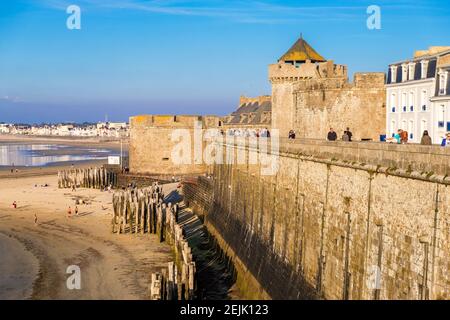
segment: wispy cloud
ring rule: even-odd
[[[1,97],[0,98],[0,102],[17,103],[23,102],[23,101],[20,97],[16,96],[10,96],[6,95]]]
[[[155,14],[159,14],[183,16],[195,16],[227,19],[243,23],[288,23],[296,21],[326,20],[333,21],[360,19],[366,12],[366,6],[356,5],[325,6],[315,5],[308,5],[304,6],[294,5],[285,5],[274,3],[269,1],[217,0],[206,1],[196,0],[85,0],[78,0],[77,4],[87,9],[122,9],[140,11]],[[378,0],[382,8],[391,10],[398,9],[414,8],[419,9],[427,5],[407,0],[388,1]],[[57,9],[65,8],[74,2],[69,0],[43,0],[42,2],[45,6]]]

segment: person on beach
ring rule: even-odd
[[[34,217],[34,224],[37,225],[38,220],[37,215],[35,212]]]
[[[78,208],[79,207],[75,206],[75,215],[78,216]]]
[[[69,207],[67,213],[68,214],[68,218],[70,218],[72,213],[72,210],[70,206]]]
[[[16,209],[17,209],[17,203],[15,200],[12,205],[13,208]]]

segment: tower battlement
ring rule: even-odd
[[[333,63],[333,61],[319,62],[314,63],[307,59],[305,62],[296,64],[286,63],[282,61],[275,64],[269,65],[269,79],[271,83],[282,82],[292,82],[313,79],[333,79],[337,78],[347,80],[348,77],[347,72],[347,67],[344,65],[338,65]]]

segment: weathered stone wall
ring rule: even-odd
[[[212,179],[200,176],[196,179],[188,180],[183,180],[183,193],[185,205],[189,207],[203,220],[205,216],[209,212],[212,206],[213,197],[212,196],[213,192],[213,188]]]
[[[204,117],[198,116],[146,115],[130,117],[130,143],[129,150],[130,172],[134,174],[171,175],[199,174],[206,172],[206,167],[201,159],[202,153],[196,152],[195,145],[194,124],[198,121],[200,130],[206,128],[210,125],[214,127],[216,118],[211,116]],[[188,155],[188,159],[181,164],[172,157],[176,146],[182,141],[182,138],[186,138],[190,147],[190,151]],[[175,130],[182,130],[186,133],[174,140],[171,138]],[[203,150],[203,143],[200,141],[199,147]],[[175,154],[182,157],[182,152],[176,152]]]
[[[450,299],[450,181],[447,177],[423,176],[413,171],[384,170],[375,164],[350,162],[314,156],[306,156],[301,152],[292,152],[284,150],[280,157],[280,168],[275,176],[261,176],[259,165],[215,165],[214,170],[213,204],[205,220],[207,226],[234,257],[240,266],[237,271],[252,274],[251,291],[246,291],[251,298],[295,299],[303,298],[350,299]],[[381,278],[377,286],[377,274]]]
[[[383,143],[361,142],[353,142],[351,143],[339,141],[335,142],[327,142],[322,140],[302,139],[297,139],[294,141],[286,139],[281,139],[280,150],[282,152],[314,156],[318,158],[341,160],[350,164],[354,162],[358,162],[364,164],[370,164],[374,166],[384,167],[390,171],[403,171],[407,173],[415,171],[426,178],[434,175],[445,176],[450,176],[450,148],[443,148],[439,146],[428,146],[408,144],[404,145]]]
[[[385,133],[385,91],[384,87],[385,77],[384,73],[356,73],[353,84],[348,83],[342,78],[332,78],[301,80],[282,80],[272,79],[272,127],[280,130],[281,136],[287,136],[289,130],[295,129],[298,137],[309,138],[321,138],[325,139],[330,127],[334,128],[340,138],[346,128],[350,127],[354,135],[354,140],[371,139],[378,141],[380,135]]]

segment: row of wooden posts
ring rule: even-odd
[[[90,188],[101,189],[105,188],[109,186],[115,186],[117,183],[117,173],[108,171],[105,167],[93,167],[95,168],[74,169],[64,170],[58,172],[58,188],[71,188],[75,187]]]
[[[154,183],[151,187],[139,189],[133,189],[116,191],[113,196],[113,204],[114,212],[112,220],[112,233],[125,234],[129,233],[140,234],[150,233],[158,235],[160,242],[164,241],[173,246],[175,254],[175,262],[168,263],[168,267],[163,269],[161,273],[152,273],[151,278],[150,291],[151,299],[156,300],[190,300],[195,298],[196,292],[196,285],[195,280],[196,268],[191,249],[184,235],[183,229],[179,223],[179,207],[177,204],[165,203],[162,188],[158,183]]]

